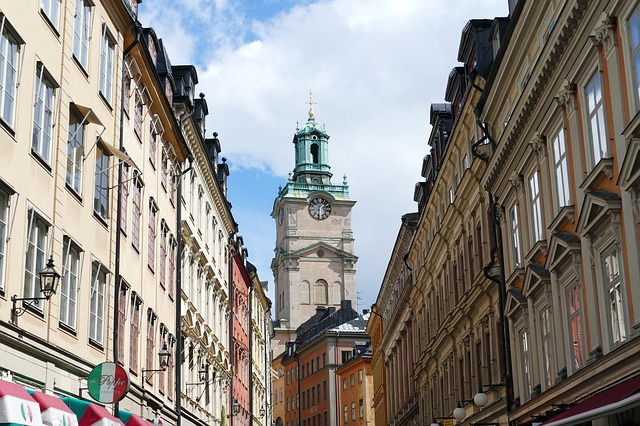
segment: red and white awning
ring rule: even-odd
[[[60,398],[40,392],[29,392],[33,398],[39,405],[43,424],[47,426],[78,426],[78,421],[75,414]]]
[[[0,380],[0,424],[5,423],[19,425],[43,425],[39,405],[27,392],[24,387],[11,382]]]

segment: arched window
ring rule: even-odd
[[[317,144],[312,144],[310,150],[312,158],[312,163],[314,164],[318,164],[319,162],[319,155],[318,148],[319,148]]]
[[[310,284],[307,280],[301,282],[301,303],[307,304],[311,303],[311,293]],[[284,307],[284,296],[283,299],[283,304],[282,304]]]
[[[314,288],[314,304],[322,304],[324,305],[328,304],[328,285],[326,281],[321,279],[321,280],[316,281]]]

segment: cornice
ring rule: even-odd
[[[492,158],[484,178],[484,188],[492,188],[496,185],[498,178],[505,170],[505,164],[509,155],[516,145],[525,127],[534,115],[533,111],[537,106],[543,93],[552,81],[551,77],[561,63],[561,57],[569,46],[569,43],[584,15],[585,10],[590,3],[586,0],[577,0],[565,21],[564,26],[560,29],[553,45],[548,51],[544,61],[536,66],[538,72],[534,74],[536,79],[528,84],[528,94],[516,119],[511,118],[510,130],[508,136],[502,139],[502,143],[498,144],[497,149]],[[509,63],[502,63],[506,67]]]

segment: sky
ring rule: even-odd
[[[414,184],[420,180],[421,161],[428,151],[430,103],[443,102],[448,73],[458,64],[457,55],[461,32],[468,19],[491,18],[509,14],[506,0],[146,0],[140,6],[140,20],[144,26],[152,26],[166,47],[172,64],[193,64],[197,66],[199,83],[196,91],[205,93],[210,114],[207,120],[207,136],[218,131],[223,153],[231,167],[228,196],[233,206],[232,211],[249,252],[249,260],[257,266],[260,278],[269,282],[269,294],[273,301],[273,276],[270,267],[275,241],[275,224],[270,214],[278,186],[286,184],[287,174],[294,167],[293,135],[297,122],[304,123],[307,117],[309,90],[313,90],[314,110],[317,121],[325,124],[329,135],[329,157],[335,183],[341,183],[343,175],[347,174],[351,197],[357,201],[352,214],[357,264],[358,309],[368,308],[376,299],[399,228],[402,214],[418,210],[413,198]]]

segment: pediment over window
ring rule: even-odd
[[[527,266],[526,270],[524,283],[523,290],[523,294],[527,296],[531,295],[540,285],[546,283],[550,281],[550,275],[549,271],[545,267],[545,266],[539,263],[534,263]]]
[[[637,191],[640,190],[640,137],[632,137],[629,141],[620,172],[618,183],[624,190],[629,191],[633,189]]]
[[[581,210],[578,222],[577,231],[585,235],[589,235],[602,223],[603,219],[607,218],[609,214],[619,212],[621,207],[621,200],[619,196],[612,192],[604,190],[591,191],[586,193]]]
[[[511,288],[507,290],[507,295],[505,307],[505,313],[507,317],[513,318],[515,314],[523,308],[525,308],[527,303],[527,299],[518,288]]]
[[[566,257],[567,255],[574,254],[579,254],[581,250],[580,238],[575,234],[567,232],[558,232],[551,235],[547,261],[546,264],[546,268],[550,271],[554,270]]]
[[[338,258],[357,260],[357,257],[352,254],[323,242],[318,242],[304,248],[290,252],[289,255],[297,257],[308,257],[313,256],[318,257],[340,257]],[[321,250],[324,252],[321,256],[319,254]]]

